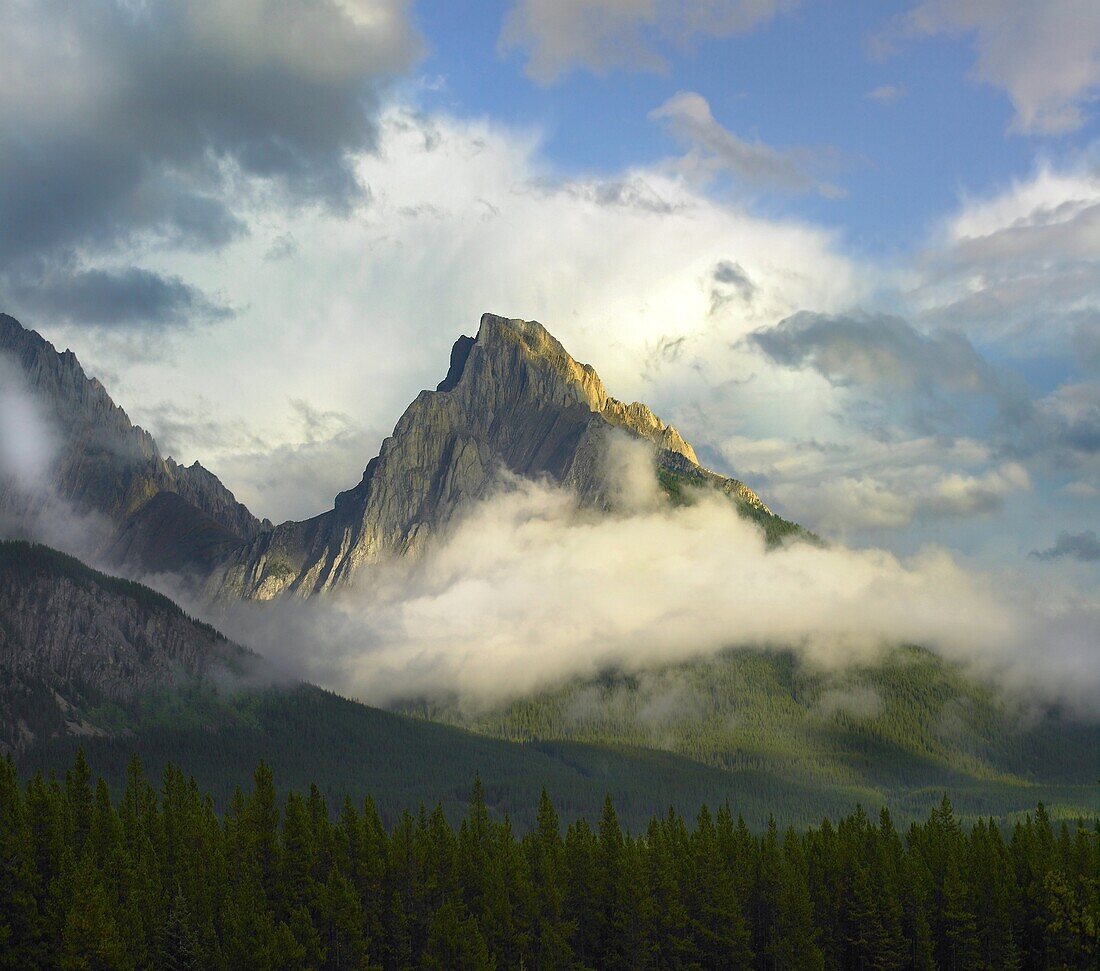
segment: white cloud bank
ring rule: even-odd
[[[406,697],[458,697],[470,704],[507,699],[615,667],[631,671],[706,655],[728,647],[792,647],[816,665],[839,666],[866,660],[885,646],[916,642],[1021,690],[1086,706],[1095,700],[1100,668],[1091,649],[1098,604],[1063,604],[1052,614],[1027,589],[1001,589],[990,578],[969,573],[943,550],[930,549],[905,560],[883,551],[795,544],[768,552],[761,533],[724,500],[711,494],[686,507],[670,508],[657,494],[647,447],[630,443],[623,463],[622,508],[612,515],[578,509],[571,494],[545,483],[506,480],[498,495],[473,508],[447,539],[418,563],[401,562],[364,574],[358,588],[330,599],[240,607],[225,622],[262,650],[320,681],[377,704]]]

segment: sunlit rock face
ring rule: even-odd
[[[485,495],[503,472],[528,477],[548,477],[575,492],[580,503],[611,505],[606,474],[608,441],[616,429],[653,444],[657,469],[691,481],[708,483],[767,516],[768,510],[748,487],[700,468],[693,447],[642,403],[625,404],[609,396],[594,368],[575,361],[540,323],[484,314],[476,338],[462,336],[453,347],[448,375],[434,391],[422,391],[407,409],[356,487],[337,496],[333,510],[307,521],[282,524],[238,549],[211,579],[210,589],[215,595],[265,599],[289,592],[306,596],[348,583],[362,568],[385,557],[417,553],[469,502]]]

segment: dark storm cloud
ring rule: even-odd
[[[28,280],[24,278],[10,287],[9,295],[15,309],[28,318],[88,326],[125,328],[140,325],[146,328],[167,328],[220,319],[232,315],[230,309],[213,301],[201,292],[178,277],[167,277],[141,268],[130,267],[119,270],[94,269],[57,273]]]
[[[1100,562],[1100,538],[1095,531],[1089,530],[1076,534],[1065,532],[1060,533],[1054,545],[1045,550],[1032,552],[1032,556],[1038,559],[1049,560],[1070,558],[1085,562]]]
[[[125,245],[139,233],[179,245],[207,248],[221,245],[244,229],[227,200],[242,178],[260,177],[295,200],[319,202],[339,210],[352,206],[361,195],[348,154],[374,146],[379,86],[408,65],[417,47],[401,0],[179,0],[151,0],[140,5],[114,0],[45,0],[0,5],[0,33],[6,40],[0,67],[0,269],[6,289],[44,259],[94,256]]]

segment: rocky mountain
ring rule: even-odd
[[[0,314],[0,356],[15,372],[7,379],[20,381],[42,420],[52,453],[45,488],[30,491],[0,468],[0,518],[28,523],[38,516],[58,515],[52,503],[103,526],[97,538],[100,553],[116,561],[125,560],[144,569],[171,570],[194,568],[203,573],[232,548],[258,535],[271,524],[257,520],[215,476],[196,462],[187,468],[162,455],[150,433],[132,423],[98,380],[87,376],[72,351],[58,352],[52,344],[8,315]]]
[[[434,391],[423,391],[407,409],[356,487],[338,495],[333,510],[304,522],[289,522],[263,533],[231,553],[210,586],[217,595],[268,599],[287,592],[306,596],[346,584],[361,568],[387,556],[415,553],[444,528],[465,503],[486,494],[502,469],[521,476],[545,476],[575,491],[582,503],[610,504],[606,464],[609,438],[616,430],[652,444],[658,477],[671,495],[688,483],[721,489],[747,513],[777,534],[797,528],[773,515],[751,488],[702,468],[691,445],[642,403],[626,404],[610,396],[593,367],[575,361],[540,323],[484,314],[476,337],[461,336],[452,349],[449,372]]]
[[[105,729],[88,720],[88,712],[110,703],[125,703],[151,691],[178,691],[194,683],[248,679],[259,665],[258,658],[228,641],[213,628],[187,616],[173,601],[139,584],[101,574],[72,557],[43,546],[21,541],[0,541],[0,750],[18,751],[43,734],[101,734]]]

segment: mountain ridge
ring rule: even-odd
[[[182,556],[166,565],[176,570],[203,562],[183,541],[183,534],[213,522],[235,543],[251,539],[272,524],[257,519],[215,476],[197,461],[187,467],[162,454],[152,434],[131,421],[99,380],[86,374],[72,350],[57,351],[54,345],[7,314],[0,314],[0,353],[13,360],[57,442],[49,470],[50,490],[31,495],[0,473],[0,513],[26,521],[39,514],[49,516],[48,499],[54,496],[79,516],[101,517],[111,528],[99,538],[100,552],[110,558],[121,551],[116,545],[120,533],[130,533],[124,548],[133,564],[148,570],[143,554],[148,543],[164,543],[167,537],[140,530],[142,509],[158,494],[173,493],[179,497],[176,521],[181,530],[174,538]]]

